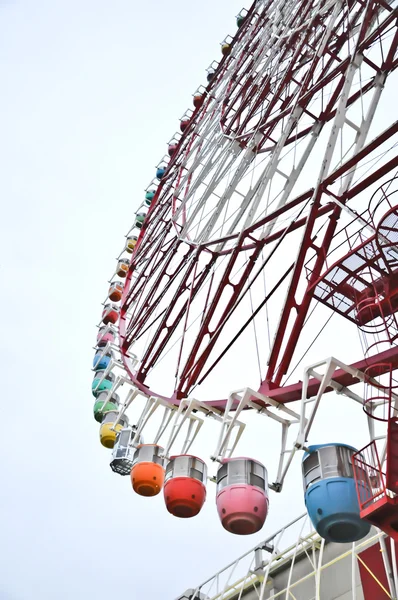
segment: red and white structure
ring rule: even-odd
[[[181,131],[169,141],[169,152],[159,163],[158,178],[147,187],[157,189],[144,220],[127,233],[128,240],[136,232],[121,302],[117,341],[111,345],[119,355],[114,365],[120,370],[113,391],[127,390],[120,406],[120,417],[143,401],[135,420],[134,446],[146,432],[154,415],[163,415],[149,442],[157,445],[161,437],[165,457],[188,455],[208,416],[217,421],[219,434],[208,454],[222,465],[232,458],[245,428],[244,411],[252,409],[281,424],[282,440],[277,468],[269,487],[279,492],[296,451],[307,448],[310,432],[323,394],[334,391],[364,406],[360,418],[368,427],[370,444],[353,459],[357,480],[367,477],[369,496],[360,499],[361,516],[398,540],[398,391],[395,373],[398,366],[398,123],[396,107],[398,84],[398,10],[396,0],[258,0],[252,4],[234,38],[226,38],[220,63],[209,65],[208,85],[194,92],[194,109],[181,118]],[[342,337],[349,361],[339,359]],[[288,433],[297,429],[290,447]],[[120,292],[117,282],[112,282],[115,296]]]

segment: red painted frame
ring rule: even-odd
[[[218,289],[204,316],[197,342],[193,346],[180,376],[180,382],[173,396],[166,399],[175,403],[188,395],[190,389],[200,378],[207,359],[263,247],[270,243],[284,238],[286,231],[280,229],[261,241],[254,237],[255,230],[287,211],[311,199],[312,204],[309,213],[295,223],[291,230],[302,229],[303,233],[299,252],[295,261],[286,302],[283,309],[269,360],[267,375],[259,391],[283,402],[298,400],[301,394],[301,382],[285,387],[281,382],[290,364],[311,303],[315,296],[316,285],[321,279],[329,249],[335,233],[342,205],[393,170],[398,167],[398,157],[393,158],[339,198],[340,206],[332,202],[336,195],[330,188],[335,181],[398,131],[397,121],[381,134],[327,177],[315,191],[311,189],[241,233],[231,235],[229,239],[236,239],[235,246],[221,252],[229,254],[229,261]],[[142,391],[163,397],[163,395],[148,389],[145,384],[146,374],[160,356],[177,325],[187,313],[191,302],[220,253],[213,250],[217,240],[196,247],[186,239],[187,251],[171,275],[166,273],[173,253],[181,242],[177,239],[165,244],[166,236],[171,226],[168,214],[170,203],[176,206],[173,197],[173,186],[179,175],[183,160],[195,135],[195,125],[205,114],[207,101],[196,110],[179,143],[179,148],[170,162],[166,173],[159,186],[138,239],[127,278],[122,303],[119,331],[123,360],[133,382]],[[154,297],[160,282],[165,278],[170,280],[184,269],[188,256],[194,257],[180,282],[176,295],[190,289],[189,297],[172,324],[165,326],[171,311],[171,305],[159,318],[158,332],[166,333],[162,343],[156,347],[159,335],[153,337],[142,359],[142,364],[136,374],[129,369],[128,348],[134,336],[143,331],[162,296]],[[385,3],[370,1],[356,47],[363,52],[389,28],[395,26],[398,12]],[[314,85],[311,81],[311,70],[303,84],[306,91],[301,100],[302,107],[306,109],[314,95],[336,78],[340,78],[338,85],[319,119],[326,123],[336,115],[336,104],[344,82],[344,71],[347,67],[348,59],[337,64],[331,72],[327,71],[336,58],[330,53],[324,69],[324,77]],[[231,298],[224,311],[214,332],[209,331],[209,324],[225,286],[230,285],[229,277],[237,257],[242,250],[251,252],[250,259],[239,282],[234,284]],[[135,264],[145,252],[150,260],[157,264],[160,273],[140,306],[140,315],[133,313],[128,324],[126,314],[134,299],[142,298],[145,290],[145,270],[139,273],[132,284]],[[259,129],[264,134],[257,151],[261,152],[272,139],[270,134],[291,109],[288,101],[276,116],[272,116],[279,94],[276,89]],[[383,72],[387,74],[398,66],[398,60],[394,60],[398,44],[398,29],[392,40],[386,58],[381,66],[370,64],[377,74]],[[307,281],[307,287],[300,304],[296,297],[297,282],[302,278],[309,252],[315,252],[317,258]],[[238,124],[238,131],[242,132],[251,115],[240,121],[244,108],[244,103],[237,109],[235,119],[229,121],[227,100],[223,110],[223,126],[230,132],[234,122]],[[368,25],[380,4],[391,13],[366,37]],[[200,252],[209,254],[207,267],[189,284]],[[318,218],[327,214],[330,221],[321,237],[315,241],[314,229]],[[346,373],[336,373],[335,380],[345,386],[355,382]],[[198,356],[200,341],[205,335],[211,338],[207,348]],[[398,367],[398,350],[392,349],[388,358]],[[284,83],[294,82],[294,67],[285,74]],[[226,400],[209,400],[210,404],[220,409],[224,408]],[[264,86],[258,97],[260,101],[269,91],[268,82],[263,82]],[[348,106],[358,99],[360,92],[354,92],[348,100]],[[226,56],[220,63],[218,76],[222,77]],[[336,41],[336,52],[346,41],[343,37]],[[294,326],[289,332],[286,325],[294,314]],[[310,381],[310,390],[315,391],[320,382]],[[375,83],[373,79],[362,91],[369,91]],[[207,88],[208,98],[214,83],[214,78]],[[364,367],[363,360],[355,363],[356,368]],[[243,28],[238,33],[237,40],[245,33]],[[165,282],[162,294],[166,292],[169,284]],[[364,6],[352,0],[349,5]],[[255,2],[248,14],[254,14]],[[292,135],[288,143],[296,139]],[[238,78],[233,85],[238,86]]]

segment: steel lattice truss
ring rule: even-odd
[[[125,286],[120,323],[121,349],[132,380],[138,388],[178,402],[218,372],[230,350],[250,330],[254,342],[241,350],[254,362],[257,350],[264,371],[258,388],[264,393],[282,386],[315,297],[350,319],[349,309],[336,308],[322,278],[334,261],[329,256],[341,259],[342,235],[359,214],[364,214],[374,189],[397,170],[398,121],[375,119],[384,90],[392,90],[398,59],[397,7],[385,1],[356,1],[283,0],[255,2],[232,44],[232,52],[223,59],[203,95],[202,105],[196,110],[161,181],[138,240]],[[169,380],[164,382],[164,389],[153,388],[151,375],[166,355],[170,358]],[[360,219],[365,247],[375,230],[367,216]],[[136,370],[129,369],[127,354],[132,347],[140,359]],[[271,335],[266,334],[264,313],[278,316],[271,319]]]

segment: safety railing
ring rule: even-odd
[[[386,474],[382,470],[376,443],[377,442],[373,441],[358,452],[353,455],[353,463],[354,475],[359,504],[361,511],[365,509],[386,495]]]

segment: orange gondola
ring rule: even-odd
[[[156,444],[142,444],[137,447],[133,460],[133,464],[131,472],[131,480],[134,491],[138,494],[144,496],[155,496],[161,491],[164,482],[165,470],[163,464],[163,460],[160,456],[164,449]]]
[[[108,297],[111,301],[116,302],[120,301],[122,297],[123,291],[123,285],[122,283],[117,281],[113,281],[110,285],[108,292]]]

